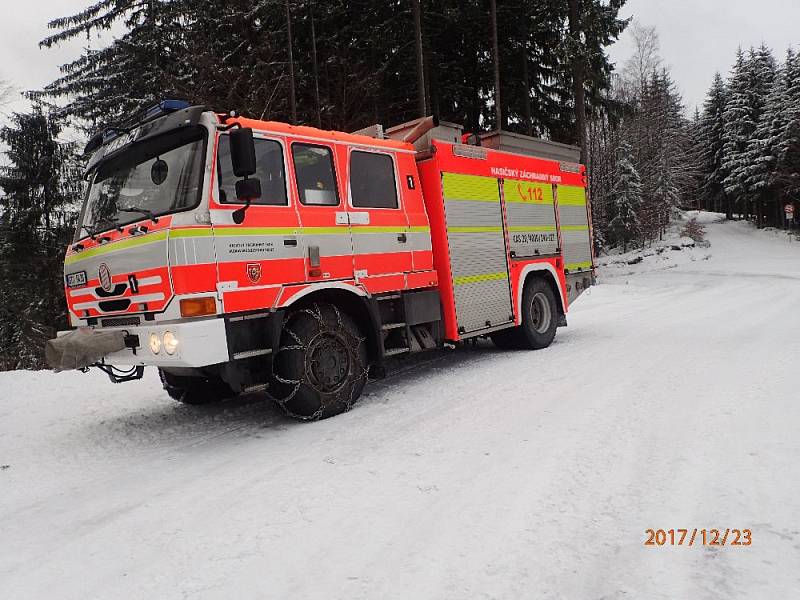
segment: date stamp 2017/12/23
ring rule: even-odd
[[[692,546],[696,545],[705,546],[750,546],[752,542],[752,533],[750,529],[733,529],[729,528],[721,529],[703,529],[694,528],[690,529],[646,529],[644,546]]]

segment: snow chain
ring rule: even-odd
[[[294,340],[294,344],[286,345],[279,348],[275,355],[285,351],[301,351],[306,354],[308,347],[292,329],[287,326],[288,321],[296,314],[305,313],[313,317],[319,325],[320,330],[310,341],[325,333],[336,333],[345,335],[355,342],[354,347],[354,367],[362,369],[355,381],[367,376],[368,370],[366,366],[360,363],[358,349],[365,341],[365,337],[356,336],[343,324],[338,306],[330,305],[336,315],[338,328],[333,329],[326,323],[318,304],[314,303],[311,307],[291,312],[285,316],[282,329]],[[275,399],[287,415],[304,420],[318,420],[327,406],[327,402],[334,394],[319,392],[322,399],[319,409],[309,416],[297,415],[287,408],[287,403],[292,400],[303,383],[310,386],[307,373],[303,373],[305,378],[297,380],[289,380],[281,377],[273,371],[273,377],[281,383],[294,386],[290,394],[283,399]],[[350,396],[345,403],[345,412],[350,410],[355,400],[352,396],[356,386],[352,386]]]

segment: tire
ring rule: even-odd
[[[526,283],[523,291],[522,306],[522,322],[520,326],[490,334],[492,341],[499,349],[539,349],[547,347],[551,344],[555,336],[559,317],[558,302],[550,285],[543,279],[536,277]]]
[[[503,350],[513,350],[521,348],[519,337],[519,327],[515,327],[491,333],[490,338],[496,347]]]
[[[224,381],[217,377],[190,377],[173,375],[159,368],[158,373],[164,389],[172,399],[187,405],[202,405],[232,397],[236,395]]]
[[[552,342],[555,336],[559,318],[558,303],[551,286],[544,280],[540,278],[533,278],[527,282],[523,291],[522,314],[522,323],[520,327],[520,342],[522,347],[528,349],[540,349],[548,347]]]
[[[273,370],[270,386],[270,394],[289,416],[305,420],[317,420],[327,418],[349,410],[361,394],[367,379],[367,358],[365,341],[353,319],[333,305],[325,303],[316,303],[289,313],[284,321],[279,350],[273,360]]]

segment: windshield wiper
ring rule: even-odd
[[[150,219],[154,223],[158,223],[158,218],[151,210],[133,206],[129,206],[131,207],[117,208],[118,212],[138,213],[144,215]]]
[[[91,239],[95,241],[97,234],[100,232],[95,231],[88,226],[86,225],[82,225],[81,227],[81,231],[85,230],[88,234]]]
[[[92,240],[95,240],[98,235],[102,232],[115,228],[122,232],[122,228],[117,224],[118,220],[114,218],[106,218],[99,220],[94,224],[99,227],[94,229],[87,225],[82,225],[81,230],[85,230],[89,235]],[[103,227],[105,225],[108,227]]]

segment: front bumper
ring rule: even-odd
[[[109,365],[118,366],[197,367],[202,367],[227,362],[229,358],[225,321],[219,318],[178,323],[145,325],[120,328],[98,328],[93,331],[99,333],[113,331],[123,332],[128,335],[138,337],[138,345],[132,348],[126,348],[109,353],[102,358],[102,362]],[[162,342],[160,350],[157,354],[151,350],[149,342],[152,333],[163,340],[163,334],[169,330],[177,339],[178,343],[174,353],[168,354]]]

